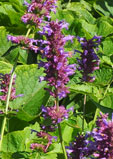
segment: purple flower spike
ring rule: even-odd
[[[100,45],[101,40],[101,36],[94,36],[92,39],[88,40],[87,40],[84,38],[77,37],[79,42],[80,42],[81,46],[83,50],[83,52],[81,52],[77,50],[75,50],[75,54],[76,52],[80,53],[80,59],[78,59],[79,68],[78,68],[82,73],[82,80],[86,82],[93,82],[95,79],[96,78],[91,76],[91,75],[95,70],[99,69],[99,65],[100,61],[98,57],[95,52],[94,48],[96,48],[97,50],[99,43]]]
[[[69,110],[66,110],[64,106],[59,106],[59,109],[57,110],[56,106],[52,106],[54,107],[47,107],[43,108],[45,107],[42,108],[43,116],[45,119],[50,118],[53,124],[57,124],[61,122],[62,120],[67,119],[69,115],[68,114]]]
[[[51,11],[56,12],[56,4],[57,0],[32,0],[31,3],[32,4],[30,4],[25,1],[24,0],[24,5],[28,6],[27,7],[27,12],[26,14],[21,17],[23,18],[21,18],[23,22],[27,24],[32,24],[37,26],[35,27],[39,27],[40,25],[43,21],[44,17],[47,17],[49,19],[51,18],[50,13]]]
[[[53,89],[52,91],[48,89],[48,90],[52,96],[62,98],[66,97],[67,93],[69,93],[69,91],[65,84],[67,84],[69,80],[69,76],[73,75],[75,71],[76,67],[76,64],[68,65],[68,62],[67,57],[70,56],[69,53],[65,52],[64,50],[64,46],[67,40],[72,40],[73,38],[73,36],[69,36],[65,37],[62,33],[61,31],[63,27],[67,26],[68,25],[63,22],[65,21],[60,21],[59,23],[56,19],[56,23],[55,21],[52,21],[45,26],[44,26],[42,31],[38,32],[42,35],[44,35],[49,43],[48,44],[46,47],[47,49],[44,50],[43,57],[44,58],[48,61],[46,62],[42,62],[41,60],[39,66],[46,68],[44,72],[46,73],[45,79],[48,83]]]
[[[21,19],[25,24],[34,24],[38,27],[39,27],[42,21],[42,18],[37,17],[35,14],[28,13],[24,15],[23,15]]]
[[[41,48],[36,45],[41,43],[42,45],[42,41],[38,40],[31,39],[23,36],[19,36],[15,37],[15,36],[8,35],[7,38],[7,39],[13,43],[20,44],[20,47],[21,45],[23,49],[27,49],[32,50],[36,53],[40,50],[41,52]]]
[[[97,159],[105,158],[106,159],[112,159],[113,157],[113,123],[112,119],[111,121],[106,120],[108,119],[108,114],[102,114],[101,112],[100,116],[101,115],[98,119],[96,123],[97,127],[97,128],[93,130],[93,138],[95,139],[97,146],[97,151],[93,154],[97,156]],[[98,137],[99,136],[101,137]]]
[[[37,149],[41,150],[46,153],[46,146],[41,144],[36,143],[32,143],[30,146],[30,147],[32,150]]]
[[[0,96],[0,100],[2,101],[6,101],[7,100],[7,96],[9,87],[10,80],[11,78],[11,74],[4,74],[6,75],[0,74],[0,92],[3,94]],[[16,95],[16,90],[13,86],[11,90],[10,100],[13,100],[18,97]],[[16,75],[13,79],[13,82],[12,84],[14,87],[15,83]]]
[[[47,153],[48,148],[49,148],[52,143],[53,140],[55,140],[56,142],[57,138],[56,136],[52,136],[45,132],[41,131],[42,132],[37,132],[38,139],[39,137],[41,139],[42,138],[41,144],[39,143],[35,143],[31,144],[30,148],[33,150],[36,149],[42,150],[44,153]]]
[[[79,134],[71,144],[70,142],[70,146],[66,146],[68,157],[70,159],[85,159],[85,157],[88,157],[93,154],[91,153],[94,152],[96,148],[96,145],[92,142],[94,141],[88,141],[88,138],[91,137],[91,134],[81,135]]]

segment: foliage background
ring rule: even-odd
[[[64,105],[68,108],[74,105],[75,111],[73,116],[72,114],[70,119],[65,121],[62,123],[63,135],[64,140],[67,145],[70,143],[77,134],[77,133],[81,131],[82,116],[83,98],[85,93],[87,95],[85,123],[85,131],[91,130],[94,125],[94,119],[98,109],[104,113],[109,113],[110,118],[113,111],[113,67],[113,4],[111,0],[73,0],[70,2],[67,0],[58,0],[58,6],[56,14],[51,13],[52,17],[52,20],[58,19],[61,20],[63,19],[69,23],[69,30],[63,30],[64,35],[72,35],[76,36],[85,37],[89,39],[96,35],[102,36],[102,40],[101,45],[99,49],[98,55],[101,61],[99,70],[95,71],[96,80],[92,83],[83,83],[79,80],[80,74],[77,70],[75,74],[71,79],[68,85],[70,88],[70,93],[67,98],[59,102]],[[9,73],[13,66],[17,53],[19,53],[18,65],[16,69],[16,90],[17,94],[24,94],[24,96],[16,99],[10,103],[10,109],[20,109],[16,116],[9,115],[9,118],[7,126],[3,143],[3,152],[1,152],[1,159],[33,158],[33,155],[36,156],[36,152],[32,153],[29,147],[31,142],[35,135],[30,133],[30,129],[35,129],[40,131],[40,127],[38,123],[41,123],[40,110],[41,105],[52,105],[53,102],[48,93],[44,89],[46,82],[39,83],[38,79],[40,75],[43,75],[43,69],[37,69],[37,64],[28,64],[28,52],[19,48],[13,49],[8,56],[2,57],[3,54],[12,46],[11,42],[7,41],[7,34],[16,35],[26,35],[27,29],[23,22],[21,21],[21,17],[24,13],[26,9],[23,5],[23,0],[5,0],[7,1],[1,0],[0,3],[0,73]],[[54,143],[51,151],[45,155],[41,155],[41,159],[47,159],[56,158],[63,159],[60,148],[60,144]],[[65,46],[65,50],[74,52],[74,49],[81,49],[79,44],[75,38],[73,44],[69,43]],[[76,58],[80,55],[74,54],[72,58],[69,58],[69,63],[76,63]],[[56,135],[59,133],[57,131],[51,135]],[[3,109],[5,107],[0,104],[0,108]],[[1,119],[0,126],[3,118],[1,114],[0,121]]]

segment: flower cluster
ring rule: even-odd
[[[57,0],[32,0],[31,4],[30,4],[25,1],[24,3],[27,7],[27,12],[26,14],[21,17],[23,18],[21,18],[24,23],[31,24],[35,24],[38,28],[42,22],[45,16],[46,17],[50,19],[50,13],[51,11],[55,12],[56,10],[56,4]]]
[[[87,157],[91,156],[94,151],[95,153],[96,148],[96,144],[92,141],[88,139],[91,139],[91,135],[90,133],[86,133],[86,135],[82,135],[78,134],[78,135],[72,143],[69,144],[71,145],[66,147],[67,149],[68,158],[71,159],[85,159],[85,157]]]
[[[86,82],[93,82],[95,79],[95,77],[90,75],[95,71],[93,70],[95,70],[99,69],[99,65],[100,61],[98,57],[95,52],[94,48],[96,48],[98,51],[98,45],[100,44],[101,40],[101,36],[94,36],[92,39],[88,40],[86,38],[82,38],[78,37],[78,41],[79,41],[83,50],[83,52],[81,52],[77,50],[75,50],[75,52],[79,52],[80,54],[80,59],[78,59],[79,68],[77,69],[81,70],[82,74],[82,80]]]
[[[59,21],[52,21],[45,26],[44,26],[42,31],[39,32],[39,34],[44,35],[49,44],[44,48],[43,58],[45,57],[47,61],[48,62],[42,62],[42,60],[39,64],[40,67],[44,67],[46,75],[44,79],[45,80],[48,82],[48,85],[52,86],[53,90],[53,91],[46,89],[49,90],[50,94],[51,95],[56,98],[57,97],[61,98],[66,97],[67,93],[69,93],[69,91],[66,85],[69,80],[69,77],[67,76],[73,75],[75,70],[75,64],[68,65],[67,57],[69,56],[69,53],[64,51],[64,46],[67,40],[71,40],[75,37],[71,36],[67,36],[65,37],[61,32],[62,28],[67,28],[68,26],[68,24],[63,21],[57,22]]]
[[[108,115],[106,114],[102,115],[101,113],[101,115],[98,119],[96,123],[97,128],[94,128],[92,132],[86,133],[86,135],[78,135],[78,137],[76,137],[75,141],[70,144],[71,145],[67,147],[67,151],[69,158],[70,159],[80,159],[86,157],[94,159],[94,158],[99,159],[112,159],[113,157],[113,120],[111,121],[107,121]]]
[[[56,106],[50,107],[46,107],[42,106],[42,110],[43,116],[45,119],[49,119],[47,118],[51,119],[52,123],[53,124],[57,124],[61,122],[62,120],[67,119],[69,115],[68,116],[68,111],[69,113],[70,109],[66,110],[64,106],[59,106],[59,110]]]
[[[1,92],[0,99],[2,101],[6,101],[7,100],[7,96],[9,87],[10,80],[11,78],[11,74],[4,74],[6,75],[0,74],[0,88],[1,86],[0,91]],[[16,90],[13,86],[11,90],[10,100],[12,100],[18,97],[20,95],[16,96]],[[12,85],[13,85],[14,87],[15,83],[16,76],[14,76]]]
[[[57,137],[49,135],[48,133],[41,131],[42,132],[38,132],[34,130],[31,131],[37,132],[37,136],[40,138],[42,138],[42,140],[44,143],[41,142],[41,144],[39,143],[40,144],[36,143],[32,143],[30,147],[32,150],[37,149],[42,150],[45,154],[52,143],[53,139],[57,140]]]
[[[111,121],[107,121],[108,115],[108,114],[101,115],[103,114],[101,114],[100,119],[99,117],[96,124],[97,126],[98,127],[93,130],[93,136],[97,144],[97,150],[94,154],[94,156],[98,159],[103,159],[101,158],[108,159],[112,159],[113,157],[113,120]]]
[[[35,15],[35,14],[28,13],[24,15],[23,14],[22,18],[21,18],[24,23],[36,24],[34,25],[39,26],[42,21],[43,20]]]
[[[36,53],[39,51],[41,51],[41,48],[43,52],[42,45],[47,44],[48,44],[48,42],[44,40],[36,40],[28,38],[23,36],[19,36],[15,37],[15,36],[8,35],[7,38],[7,39],[13,43],[20,44],[20,47],[21,45],[23,49],[27,49],[32,50]]]

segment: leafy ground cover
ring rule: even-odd
[[[3,159],[84,159],[113,159],[113,119],[112,115],[113,109],[112,103],[113,99],[113,13],[113,3],[109,0],[41,0],[25,0],[1,0],[0,3],[0,122],[0,158]]]

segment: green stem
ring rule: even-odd
[[[5,115],[3,121],[1,132],[1,136],[0,145],[0,151],[1,151],[3,139],[4,134],[5,130],[5,127],[7,119],[8,110],[9,102],[11,93],[12,83],[13,83],[14,71],[11,76],[10,82],[9,85],[8,93],[6,103]]]
[[[64,156],[65,159],[67,159],[67,155],[64,143],[63,139],[62,134],[60,123],[58,123],[58,129],[60,141],[62,149]],[[57,111],[59,110],[59,103],[58,98],[57,96],[55,103],[56,103]]]
[[[99,111],[100,111],[99,108],[97,108],[95,114],[93,121],[92,128],[91,126],[91,131],[92,131],[95,125]]]
[[[67,159],[67,155],[64,143],[62,136],[62,133],[60,123],[58,125],[58,129],[60,140],[61,145],[65,159]]]
[[[40,157],[38,153],[37,153],[35,157],[35,159],[39,159]]]
[[[1,153],[3,139],[4,134],[5,130],[6,123],[7,119],[8,111],[9,104],[11,92],[13,80],[15,68],[16,68],[17,62],[19,55],[19,54],[18,52],[16,59],[15,58],[15,63],[12,70],[11,77],[9,85],[8,92],[7,96],[6,103],[5,113],[2,125],[1,132],[0,145],[0,151]]]
[[[26,34],[26,37],[28,37],[31,31],[31,28],[29,28]]]
[[[69,0],[68,4],[72,3],[71,2],[71,0]]]
[[[84,97],[83,110],[83,116],[82,127],[82,131],[84,131],[84,126],[85,116],[85,112],[86,100],[86,95],[85,93]]]

